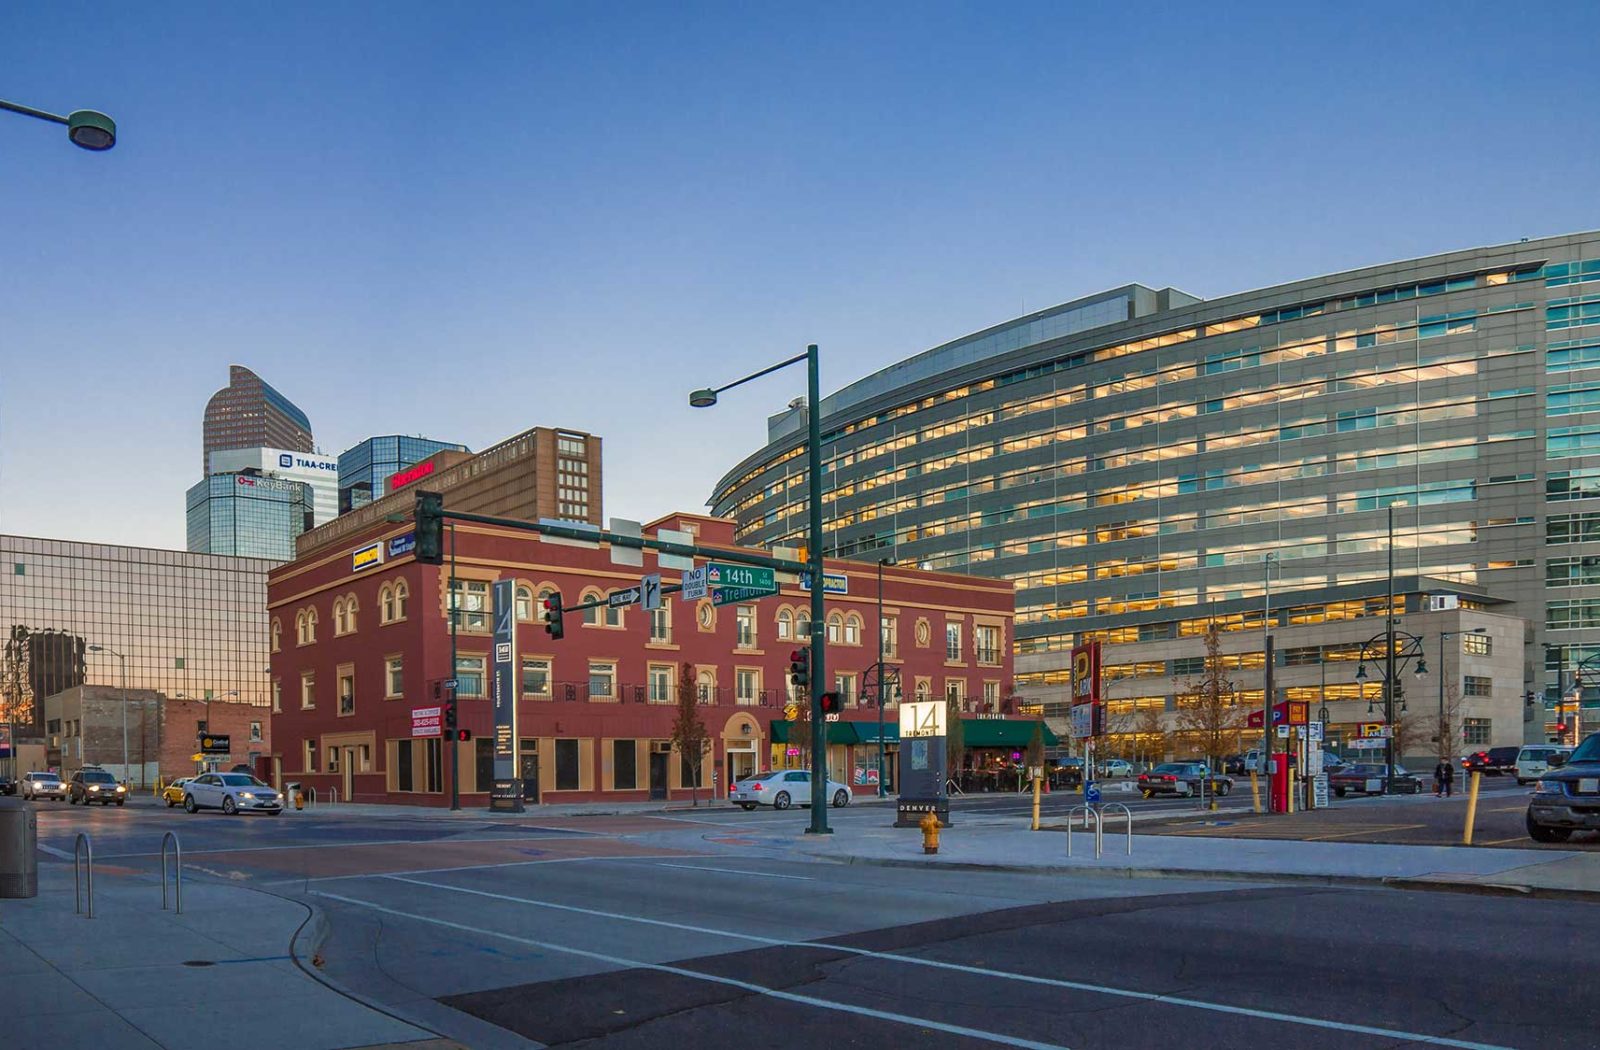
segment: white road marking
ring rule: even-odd
[[[596,856],[555,857],[543,859],[470,865],[463,865],[389,872],[356,873],[330,876],[288,878],[269,881],[262,885],[301,885],[331,881],[347,881],[415,875],[484,870],[522,866],[535,866],[556,864],[606,862],[620,860],[648,860],[662,858],[682,858],[681,852],[661,855]]]
[[[666,964],[653,963],[545,942],[398,910],[355,898],[315,891],[317,895],[387,914],[464,932],[497,938],[543,950],[568,954],[603,962],[617,967],[646,969],[740,989],[756,994],[804,1005],[958,1035],[1025,1050],[1071,1050],[1071,1048],[918,1017],[827,1000],[771,988],[743,980],[703,973]]]
[[[36,843],[37,849],[57,858],[66,860],[75,859],[73,854],[61,849],[42,843]]]
[[[765,872],[760,872],[704,866],[668,863],[662,863],[653,866],[688,870],[732,874],[743,876],[783,879],[801,881],[817,881],[814,877],[797,876]],[[637,859],[635,858],[603,858],[607,859]]]
[[[186,854],[223,854],[307,850],[335,848],[347,849],[372,846],[503,843],[513,845],[562,837],[558,836],[533,836],[515,837],[410,839],[292,844],[252,847],[217,848],[211,849],[200,847],[186,850]],[[159,852],[106,855],[103,859],[134,859],[160,857]]]
[[[818,948],[903,964],[928,967],[1021,982],[1293,1024],[1469,1050],[1512,1050],[1501,1046],[1345,1022],[1095,984],[964,965],[890,952],[880,952],[823,941],[797,941],[742,933],[513,896],[406,877],[390,877],[396,881],[526,905],[783,947]]]

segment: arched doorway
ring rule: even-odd
[[[717,792],[724,798],[730,785],[761,771],[762,737],[759,725],[754,717],[748,713],[740,712],[731,716],[723,727],[722,740],[724,757]]]

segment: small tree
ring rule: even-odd
[[[680,678],[677,691],[677,711],[670,735],[671,744],[680,754],[691,775],[691,789],[692,805],[698,807],[698,787],[702,778],[702,770],[709,734],[699,714],[698,692],[693,666],[687,660],[681,664]]]
[[[1153,707],[1140,709],[1134,724],[1134,731],[1137,742],[1135,748],[1136,758],[1142,751],[1144,762],[1153,763],[1164,759],[1168,746],[1169,735],[1161,711]]]
[[[1236,703],[1234,684],[1224,676],[1220,651],[1220,638],[1216,625],[1212,622],[1204,635],[1206,652],[1203,673],[1197,678],[1191,678],[1187,689],[1179,695],[1177,725],[1191,743],[1205,756],[1212,768],[1217,768],[1225,754],[1238,747],[1240,733],[1246,721],[1245,711]]]
[[[1427,721],[1435,736],[1436,750],[1436,757],[1439,761],[1454,760],[1452,756],[1460,737],[1462,722],[1461,716],[1462,702],[1459,686],[1452,683],[1446,686],[1442,716],[1437,710]]]
[[[1030,780],[1032,777],[1032,770],[1042,768],[1044,764],[1045,741],[1044,736],[1044,724],[1042,718],[1035,722],[1034,729],[1026,750],[1025,763],[1030,772]]]
[[[965,748],[961,703],[952,695],[947,700],[946,754],[947,766],[946,771],[947,777],[955,777],[960,770]]]
[[[804,695],[790,702],[796,708],[796,717],[788,726],[789,743],[799,750],[802,766],[808,767],[812,740],[811,709],[811,699],[809,695]]]

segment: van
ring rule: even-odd
[[[1555,745],[1530,745],[1521,748],[1516,759],[1516,776],[1518,785],[1525,785],[1538,779],[1550,769],[1565,764],[1565,760],[1572,752],[1573,748]],[[1559,756],[1558,760],[1551,762],[1552,756]]]

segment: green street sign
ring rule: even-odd
[[[712,605],[717,606],[737,603],[777,594],[777,587],[735,587],[723,586],[712,588],[711,593]]]
[[[736,588],[760,590],[767,594],[776,593],[774,569],[738,564],[711,562],[707,564],[708,574],[707,582],[710,587]]]

